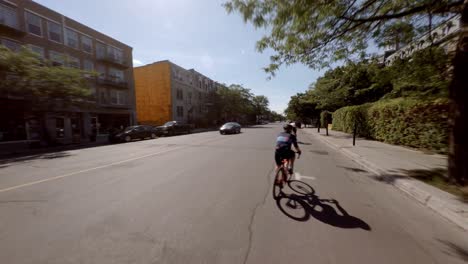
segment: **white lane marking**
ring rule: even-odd
[[[149,157],[181,149],[186,148],[188,148],[185,146],[180,146],[182,147],[178,147],[157,152],[145,155],[124,160],[115,162],[100,166],[95,167],[74,172],[62,175],[44,179],[19,185],[14,186],[3,189],[0,189],[0,193],[1,193],[18,189],[38,184],[42,183],[56,180],[72,176],[79,174],[108,167],[132,161]],[[211,139],[209,140],[203,141],[198,144],[201,144],[206,143],[210,141],[214,141]]]
[[[316,180],[316,177],[312,176],[304,176],[299,173],[300,172],[295,172],[295,178],[296,180],[300,180],[304,178],[304,179],[315,180]]]

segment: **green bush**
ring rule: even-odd
[[[357,135],[389,143],[425,149],[442,153],[447,153],[448,135],[448,115],[449,107],[448,100],[444,99],[440,99],[429,101],[423,101],[415,99],[406,98],[398,98],[396,99],[379,101],[375,103],[356,106],[345,107],[337,110],[333,115],[333,129],[348,133],[352,133],[356,121],[358,125]]]
[[[357,127],[357,131],[358,135],[365,137],[371,137],[372,134],[371,129],[368,125],[366,119],[367,121],[368,110],[371,105],[371,103],[361,105],[344,107],[337,110],[333,113],[333,129],[341,131],[348,133],[353,133],[354,127],[356,123]]]

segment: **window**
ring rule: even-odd
[[[67,65],[69,67],[73,68],[80,69],[80,60],[78,58],[70,56],[68,56]]]
[[[123,59],[123,53],[122,51],[115,48],[109,46],[107,50],[108,51],[107,53],[108,57],[114,61],[121,63],[122,63]]]
[[[48,31],[49,39],[50,40],[57,42],[62,43],[62,30],[61,25],[54,22],[48,21],[47,23],[48,27]]]
[[[125,105],[125,92],[123,91],[115,90],[111,90],[111,103],[117,105]]]
[[[7,39],[0,39],[0,44],[4,45],[4,46],[13,51],[19,51],[19,50],[21,46],[18,42]]]
[[[85,59],[83,61],[83,69],[86,71],[94,71],[94,63],[92,61]]]
[[[29,45],[29,47],[33,52],[38,54],[41,58],[45,58],[45,53],[44,48],[37,46],[33,45]]]
[[[89,72],[94,72],[94,63],[92,61],[85,59],[83,61],[83,70]],[[85,75],[84,76],[89,78],[93,76],[89,73],[85,73]]]
[[[123,82],[124,80],[124,72],[120,70],[118,70],[114,68],[109,68],[109,77],[111,80],[119,82]]]
[[[110,103],[108,101],[108,94],[106,90],[101,89],[100,94],[100,101],[102,104],[106,104]]]
[[[189,102],[191,105],[192,101],[192,93],[190,92],[188,94]]]
[[[88,53],[92,53],[92,39],[86,36],[82,35],[81,38],[81,44],[82,50]]]
[[[179,89],[177,89],[176,96],[177,99],[179,100],[183,100],[183,90]]]
[[[95,84],[90,84],[90,91],[92,99],[90,99],[94,101],[96,98],[96,88]]]
[[[42,19],[38,16],[28,12],[26,12],[26,23],[28,32],[35,35],[43,37],[42,36]]]
[[[96,54],[98,58],[104,58],[106,53],[106,46],[104,44],[97,42],[96,45]]]
[[[52,62],[53,65],[56,66],[63,66],[64,64],[64,58],[63,54],[54,51],[50,51],[49,53],[49,57]]]
[[[183,106],[177,106],[177,116],[179,117],[183,117],[184,115],[184,111]]]
[[[106,77],[106,67],[103,65],[102,64],[98,64],[96,70],[97,71],[99,75],[98,76],[99,79],[105,79]]]
[[[78,49],[78,33],[70,29],[66,29],[66,45],[73,48]]]
[[[18,23],[17,13],[16,10],[13,9],[0,4],[0,24],[1,24],[14,28],[18,29],[19,28]]]

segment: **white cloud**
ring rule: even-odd
[[[144,64],[143,62],[137,59],[133,59],[133,65],[136,66],[140,66]]]
[[[243,55],[247,52],[243,49],[241,51],[242,56]]]

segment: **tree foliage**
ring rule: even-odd
[[[396,22],[383,26],[382,29],[375,32],[374,33],[375,40],[379,47],[390,47],[394,50],[398,50],[405,45],[409,44],[413,39],[415,35],[415,30],[413,24],[405,21],[396,21]]]
[[[394,0],[371,0],[359,1],[355,0],[345,1],[341,0],[319,1],[297,0],[231,0],[223,5],[228,12],[240,12],[245,22],[251,22],[257,28],[268,28],[270,33],[257,42],[257,48],[260,52],[271,48],[275,53],[271,58],[271,64],[264,69],[267,73],[274,74],[282,64],[302,63],[314,68],[329,66],[333,62],[348,59],[353,55],[362,55],[368,46],[368,41],[377,38],[382,38],[381,32],[391,33],[402,19],[411,22],[411,26],[415,28],[426,26],[419,23],[422,16],[433,15],[445,15],[452,12],[459,12],[463,4],[463,0],[410,0],[406,1]]]
[[[210,101],[214,103],[208,116],[212,119],[225,121],[236,121],[246,123],[254,123],[258,116],[271,116],[272,114],[268,107],[269,101],[267,97],[263,95],[254,95],[249,89],[237,84],[233,84],[228,86],[222,86],[215,92],[210,95]]]
[[[314,83],[306,93],[300,93],[292,97],[287,110],[289,118],[293,119],[315,116],[321,110],[333,111],[346,106],[359,105],[384,99],[407,97],[417,98],[421,100],[430,100],[441,97],[447,98],[449,79],[449,72],[448,55],[439,48],[429,48],[415,53],[409,58],[397,60],[392,66],[383,67],[374,61],[351,62],[345,65],[329,70]],[[311,106],[318,111],[304,111],[308,106]]]
[[[90,89],[89,82],[84,76],[89,73],[74,68],[60,67],[53,66],[49,63],[42,60],[33,52],[25,48],[22,49],[18,52],[14,52],[5,47],[0,46],[0,92],[4,95],[20,96],[26,99],[33,101],[37,106],[50,107],[59,100],[62,105],[78,103],[90,98]]]

